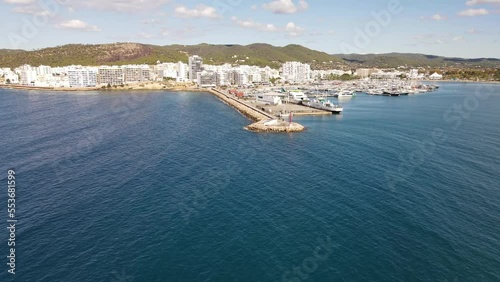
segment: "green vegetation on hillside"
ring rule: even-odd
[[[279,68],[284,61],[298,61],[311,64],[313,69],[328,69],[337,68],[350,69],[362,67],[396,68],[400,66],[410,67],[439,68],[445,67],[468,68],[480,68],[487,67],[498,68],[500,64],[500,59],[469,59],[449,58],[417,54],[402,54],[394,53],[388,54],[352,55],[333,55],[309,49],[299,45],[291,45],[280,47],[260,43],[248,45],[219,45],[203,44],[187,46],[183,45],[175,45],[161,46],[132,43],[116,43],[95,45],[73,44],[31,51],[0,49],[0,67],[8,67],[13,68],[24,64],[57,66],[76,65],[93,65],[154,64],[158,61],[163,62],[187,62],[189,55],[198,55],[204,58],[204,62],[208,64],[220,64],[227,63],[235,65],[242,64]]]
[[[457,80],[481,81],[500,81],[500,68],[498,69],[447,69],[444,73],[444,79]]]
[[[365,54],[367,55],[351,54],[346,55],[344,54],[333,55],[342,59],[353,66],[362,67],[394,68],[402,66],[409,67],[457,67],[462,68],[467,67],[471,68],[476,67],[476,68],[487,67],[496,67],[500,66],[500,59],[488,58],[473,59],[451,58],[429,55],[402,53],[391,53],[387,54]]]
[[[333,74],[330,74],[329,76],[324,79],[327,80],[334,80],[347,81],[359,79],[359,77],[353,75],[345,74],[341,75],[341,76]]]
[[[214,45],[204,44],[189,46],[179,45],[159,46],[130,43],[115,43],[117,44],[89,45],[73,44],[26,52],[0,53],[0,66],[13,68],[24,64],[57,66],[74,65],[100,65],[104,64],[111,65],[136,64],[154,64],[158,61],[165,62],[187,62],[189,55],[198,55],[204,58],[205,63],[210,64],[223,64],[223,63],[278,67],[285,61],[300,61],[305,63],[324,62],[329,62],[333,60],[339,60],[326,53],[316,51],[297,45],[290,45],[283,47],[276,47],[266,44],[254,44],[246,46],[238,45]]]

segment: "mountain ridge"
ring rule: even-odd
[[[380,54],[330,54],[312,49],[296,44],[291,44],[284,46],[275,46],[265,43],[255,43],[247,45],[231,44],[212,44],[204,43],[196,45],[182,45],[178,44],[161,46],[148,44],[123,42],[107,44],[69,44],[30,51],[20,50],[0,49],[0,67],[7,67],[14,68],[24,64],[57,66],[74,65],[112,65],[135,64],[154,64],[158,61],[165,62],[187,62],[189,55],[198,55],[204,58],[204,62],[208,64],[221,64],[225,63],[277,67],[287,61],[300,61],[304,63],[310,63],[314,69],[371,67],[388,68],[395,68],[401,66],[438,68],[447,66],[461,68],[479,68],[483,67],[494,68],[500,68],[500,59],[494,58],[475,58],[471,59],[411,53],[400,53],[396,52]]]

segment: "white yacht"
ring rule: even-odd
[[[304,101],[302,103],[303,105],[322,110],[328,111],[339,114],[343,112],[343,107],[334,104],[324,98],[317,98],[319,99],[315,99]]]
[[[350,90],[340,90],[336,96],[338,97],[336,98],[342,98],[353,97],[354,95],[354,91]]]
[[[302,91],[298,90],[292,90],[288,92],[290,100],[290,101],[298,103],[308,99],[307,95]]]

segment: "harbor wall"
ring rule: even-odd
[[[263,120],[274,119],[275,117],[267,113],[240,101],[216,89],[211,89],[209,92],[216,96],[224,102],[237,110],[245,116],[252,120],[257,122]]]
[[[267,113],[249,105],[222,92],[216,89],[212,88],[209,92],[220,99],[225,103],[234,108],[242,114],[256,122],[244,128],[250,131],[257,132],[268,132],[283,133],[300,132],[305,130],[305,127],[297,123],[290,123],[282,121],[278,121],[275,117]]]

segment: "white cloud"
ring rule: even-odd
[[[232,21],[242,27],[247,28],[255,29],[268,32],[273,32],[278,31],[278,29],[275,25],[271,24],[264,24],[256,22],[252,20],[241,20],[235,17],[231,17]]]
[[[470,6],[484,4],[500,4],[500,0],[470,0],[466,2],[466,5]]]
[[[65,0],[68,2],[67,6],[74,7],[81,7],[94,10],[106,10],[118,12],[135,12],[140,11],[153,10],[158,8],[169,2],[169,0],[104,0],[87,0],[83,1],[77,0]]]
[[[432,17],[433,20],[438,21],[446,20],[447,18],[447,17],[440,14],[434,14]]]
[[[305,0],[299,0],[297,4],[292,0],[276,0],[269,2],[270,3],[263,4],[263,8],[267,10],[269,10],[276,14],[292,14],[308,9],[309,5]]]
[[[489,11],[485,9],[469,9],[458,13],[459,16],[470,16],[470,17],[474,16],[487,15],[489,14]]]
[[[17,6],[12,9],[12,12],[17,13],[23,14],[40,15],[49,15],[51,14],[47,11],[39,8],[34,5],[26,5],[22,6]]]
[[[156,9],[168,3],[171,0],[87,0],[83,1],[77,0],[51,1],[23,0],[2,0],[6,3],[16,5],[12,12],[19,13],[27,13],[26,11],[31,11],[37,10],[36,14],[40,14],[41,12],[52,13],[57,9],[62,10],[64,6],[70,11],[79,11],[83,9],[118,12],[134,12],[134,13]],[[50,11],[44,11],[44,9],[50,9]],[[29,13],[34,14],[33,12],[29,12]]]
[[[184,6],[178,6],[175,10],[175,14],[177,17],[184,18],[209,18],[214,19],[222,17],[217,13],[217,10],[213,7],[208,6],[204,5],[199,5],[194,8],[190,9]]]
[[[285,29],[286,33],[291,36],[297,36],[301,34],[304,30],[305,29],[299,26],[298,26],[292,22],[290,22],[286,25]]]
[[[253,21],[254,20],[242,20],[235,17],[231,17],[232,21],[238,25],[245,28],[255,29],[260,31],[269,32],[281,32],[286,34],[290,36],[297,36],[301,34],[305,29],[297,25],[290,21],[286,26],[282,27],[278,27],[273,24],[265,24]]]
[[[65,29],[71,29],[89,31],[100,31],[100,30],[97,26],[88,24],[88,23],[82,21],[77,19],[73,20],[71,20],[59,23],[56,27],[56,28]]]
[[[463,36],[459,35],[445,34],[424,34],[422,35],[413,36],[416,43],[415,45],[434,45],[439,44],[437,45],[446,44],[462,41],[466,41],[466,40]]]
[[[5,3],[10,4],[23,5],[32,4],[36,2],[36,0],[4,0]]]

